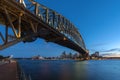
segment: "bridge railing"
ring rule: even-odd
[[[51,9],[50,9],[45,6],[38,3],[33,0],[15,0],[21,4],[30,11],[38,17],[44,22],[48,24],[48,25],[52,27],[64,35],[68,38],[73,41],[78,45],[84,49],[86,49],[85,46],[84,42],[79,32],[75,26],[67,19],[60,14]]]

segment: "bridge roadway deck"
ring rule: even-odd
[[[15,63],[6,63],[8,64],[4,64],[0,65],[0,80],[19,80],[17,74],[17,64]]]

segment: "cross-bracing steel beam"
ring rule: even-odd
[[[83,52],[86,52],[86,50],[84,42],[80,34],[75,26],[67,19],[60,14],[32,0],[30,0],[30,2],[32,6],[29,6],[27,5],[25,0],[2,0],[4,1],[0,0],[0,6],[2,5],[2,7],[1,6],[0,9],[2,8],[3,12],[4,16],[5,16],[4,21],[8,23],[6,23],[5,32],[5,38],[2,33],[0,33],[0,37],[3,42],[4,43],[0,45],[0,49],[2,49],[4,45],[4,48],[9,46],[20,41],[27,41],[27,40],[31,42],[31,40],[35,40],[33,39],[37,36],[36,35],[41,35],[38,33],[42,30],[40,30],[41,25],[43,26],[44,24],[44,28],[45,28],[52,32],[57,33],[54,35],[60,35],[57,37],[55,36],[50,39],[46,38],[48,41],[52,41],[56,43],[55,41],[58,41],[63,40],[64,36],[65,38],[65,40],[68,40],[75,46],[79,49],[76,49],[70,45],[69,44],[67,45],[58,42],[58,45],[59,44],[63,44],[61,45],[66,46],[68,47],[76,50],[79,51],[80,47],[82,48]],[[9,32],[9,28],[11,28],[14,35],[10,35]],[[11,8],[7,8],[9,7],[6,5],[7,4],[9,4]],[[16,3],[18,6],[15,7]],[[17,21],[17,23],[14,22]],[[34,34],[36,34],[35,35],[31,35]],[[11,37],[12,39],[12,40],[10,39]],[[18,11],[13,11],[16,10]],[[4,3],[6,2],[6,4]],[[28,36],[29,34],[29,38]]]
[[[21,41],[20,37],[21,38],[21,16],[23,15],[21,13],[18,15],[18,18],[16,18],[18,20],[18,23],[15,29],[15,26],[12,21],[11,14],[8,12],[8,10],[6,9],[6,7],[4,7],[4,12],[3,13],[5,14],[3,16],[4,16],[5,25],[7,25],[4,27],[5,28],[5,35],[4,35],[0,32],[0,36],[2,40],[2,43],[0,44],[0,49],[3,49],[7,47],[8,47]],[[9,31],[10,26],[12,28],[12,32]],[[9,34],[12,33],[13,31],[14,35]],[[12,15],[13,16],[13,15]],[[17,29],[16,29],[17,28]],[[10,32],[10,33],[9,32]]]

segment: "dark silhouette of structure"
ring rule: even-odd
[[[5,33],[0,32],[0,36],[2,43],[0,43],[0,50],[1,50],[8,47],[13,45],[21,41],[26,42],[32,42],[36,40],[38,38],[42,38],[46,40],[48,42],[53,42],[60,45],[70,48],[79,52],[85,56],[85,57],[88,56],[88,51],[87,51],[85,46],[84,41],[82,38],[82,37],[76,27],[67,19],[60,14],[38,3],[33,0],[0,0],[0,24],[5,25]],[[11,33],[14,33],[14,35],[9,34]],[[11,30],[11,31],[9,30],[10,28]]]

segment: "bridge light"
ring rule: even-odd
[[[63,39],[64,41],[67,40],[65,37]]]
[[[24,12],[22,11],[20,11],[19,15],[20,17],[23,16]]]

